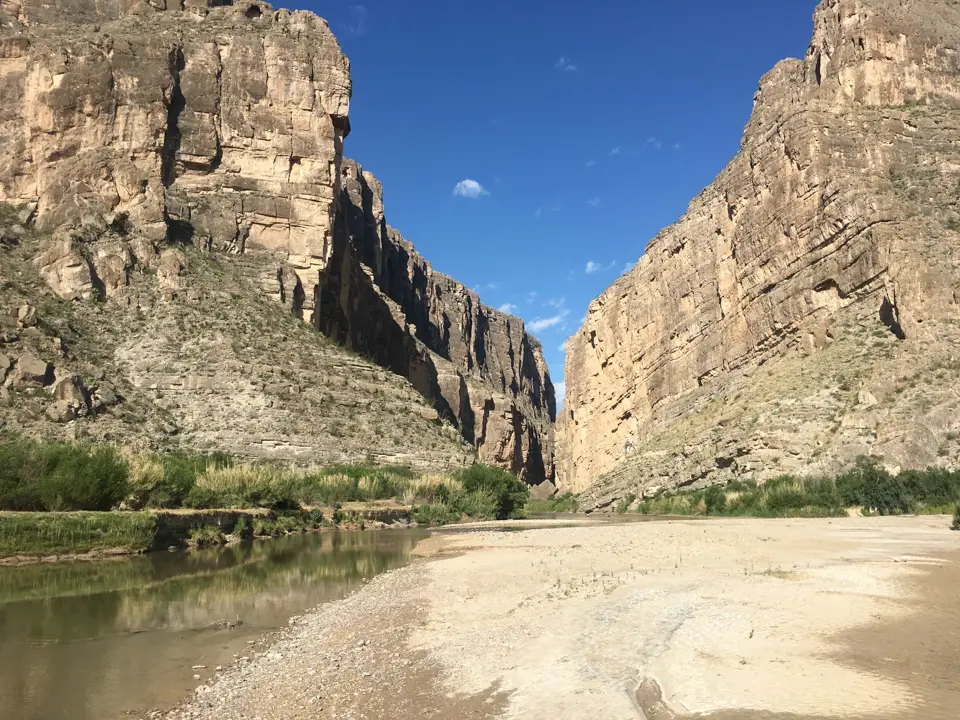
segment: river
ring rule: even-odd
[[[175,704],[223,668],[252,651],[251,644],[265,633],[287,624],[289,618],[319,604],[340,599],[372,577],[407,563],[415,543],[426,535],[420,531],[390,530],[386,531],[317,533],[188,552],[166,552],[106,561],[0,567],[0,720],[112,720]]]

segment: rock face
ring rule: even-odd
[[[552,423],[556,414],[554,392],[539,343],[525,331],[521,320],[483,305],[475,293],[453,279],[436,272],[397,231],[385,224],[381,183],[353,161],[343,161],[342,211],[336,226],[331,263],[322,275],[317,314],[320,329],[327,335],[410,380],[422,395],[432,401],[442,416],[454,422],[465,439],[476,447],[481,461],[506,467],[534,485],[553,478]],[[284,296],[300,297],[296,288]]]
[[[83,382],[98,380],[78,370],[83,362],[109,372],[130,404],[156,421],[155,431],[197,447],[227,449],[241,454],[340,460],[366,456],[433,467],[463,464],[472,447],[479,459],[512,469],[533,483],[553,477],[554,392],[539,348],[517,319],[484,307],[473,293],[437,272],[384,222],[380,184],[342,157],[351,90],[349,66],[326,22],[309,12],[278,10],[256,0],[64,0],[53,5],[35,0],[0,0],[0,169],[0,273],[40,278],[62,302],[75,303],[83,335],[59,351],[51,391],[30,399],[30,416],[72,426],[75,420],[110,425]],[[0,304],[30,304],[42,327],[0,338],[0,351],[52,351],[67,312],[28,281],[0,290]],[[296,317],[401,377],[393,377],[323,341],[291,330],[292,313],[263,309],[264,291],[286,304]],[[22,409],[28,404],[8,379],[4,403]],[[410,427],[409,452],[401,452],[397,431]],[[6,375],[25,383],[20,361]]]
[[[958,402],[954,391],[960,372],[960,206],[960,8],[945,0],[824,0],[816,11],[814,37],[804,60],[784,60],[762,79],[739,153],[710,186],[694,199],[684,217],[652,240],[637,265],[591,304],[585,324],[567,344],[566,403],[558,422],[558,486],[581,493],[586,507],[605,507],[628,495],[640,496],[664,488],[715,483],[742,476],[763,480],[779,474],[832,472],[861,454],[881,455],[892,468],[957,464]]]
[[[0,21],[10,26],[0,40],[0,96],[6,110],[0,124],[0,138],[7,149],[0,161],[0,201],[36,203],[36,226],[57,231],[57,241],[40,261],[51,283],[65,297],[86,297],[107,291],[98,275],[103,271],[83,246],[106,226],[129,227],[153,241],[171,240],[237,252],[253,247],[285,251],[306,282],[313,283],[329,256],[338,189],[338,164],[349,125],[350,68],[326,22],[309,12],[275,11],[263,3],[187,2],[166,11],[165,1],[125,0],[98,2],[75,0],[54,7],[32,0],[1,0]]]

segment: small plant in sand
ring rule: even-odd
[[[958,503],[957,507],[956,507],[952,523],[952,529],[956,531],[960,531],[960,503]]]

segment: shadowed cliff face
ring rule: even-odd
[[[786,472],[830,472],[861,454],[880,455],[895,468],[955,463],[957,352],[960,348],[956,291],[960,283],[960,220],[957,189],[960,185],[960,9],[945,0],[824,0],[816,11],[814,36],[805,59],[783,61],[762,79],[740,152],[710,187],[693,200],[685,217],[652,240],[636,267],[591,304],[585,325],[567,344],[567,401],[558,426],[558,485],[563,489],[586,490],[586,506],[603,507],[622,497],[680,485],[703,485],[743,476],[763,479]]]
[[[439,273],[385,222],[380,182],[352,161],[343,160],[341,208],[337,221],[331,261],[322,276],[316,315],[319,330],[408,379],[433,404],[441,415],[456,424],[464,438],[476,447],[481,461],[504,466],[534,484],[553,478],[552,423],[556,413],[554,392],[538,341],[526,333],[521,320],[483,305],[475,293],[448,277]]]

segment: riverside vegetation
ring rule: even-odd
[[[527,486],[505,470],[478,464],[463,469],[449,476],[421,475],[405,467],[365,464],[335,465],[310,471],[273,464],[243,464],[226,455],[125,455],[113,447],[13,439],[0,444],[0,555],[81,553],[119,548],[134,552],[150,548],[157,536],[157,512],[182,510],[261,509],[255,513],[239,515],[230,534],[237,537],[270,536],[350,523],[363,527],[363,519],[342,509],[344,504],[390,500],[410,508],[413,519],[420,525],[440,525],[464,519],[503,519],[522,516],[529,494]],[[201,546],[221,543],[224,538],[219,525],[201,524],[189,530],[189,543]]]
[[[663,493],[640,501],[629,495],[621,500],[617,508],[620,513],[631,512],[653,515],[689,515],[779,517],[824,517],[845,516],[849,508],[861,508],[864,514],[890,515],[909,514],[947,514],[957,509],[954,525],[960,527],[960,471],[931,468],[924,470],[907,470],[895,475],[884,469],[875,458],[860,457],[853,467],[831,478],[801,478],[785,476],[771,480],[762,485],[746,480],[692,491],[684,490]]]

